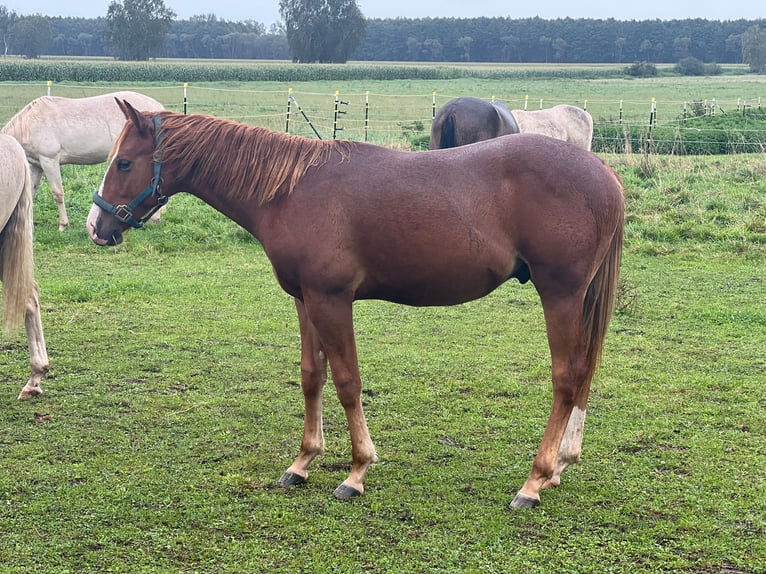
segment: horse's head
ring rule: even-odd
[[[154,159],[160,131],[160,115],[142,114],[124,100],[116,100],[128,120],[110,155],[110,162],[99,189],[93,196],[94,203],[88,215],[86,226],[91,239],[99,245],[115,245],[122,242],[122,233],[130,227],[140,227],[161,207],[167,202],[167,197],[161,192],[161,164]]]

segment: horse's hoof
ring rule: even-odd
[[[534,498],[524,495],[520,493],[517,493],[510,506],[512,509],[529,508],[534,508],[540,505],[540,499]]]
[[[297,474],[290,471],[285,471],[281,477],[279,481],[279,486],[284,487],[289,487],[301,485],[306,483],[306,477]]]
[[[39,387],[28,388],[26,386],[20,393],[17,400],[21,400],[36,397],[42,395],[43,393],[42,389]]]
[[[335,489],[334,494],[335,498],[342,500],[347,500],[356,497],[361,496],[362,492],[355,488],[349,485],[344,482]]]

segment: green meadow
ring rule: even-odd
[[[355,315],[366,415],[381,460],[369,470],[365,495],[350,502],[335,501],[331,493],[349,471],[350,447],[345,419],[330,381],[325,392],[326,453],[314,462],[308,484],[285,491],[276,482],[298,452],[302,431],[298,325],[292,301],[277,285],[261,246],[233,223],[190,196],[174,196],[160,223],[127,233],[124,245],[107,249],[91,244],[83,224],[105,166],[67,166],[63,169],[71,228],[59,233],[55,205],[45,182],[36,197],[36,264],[51,369],[41,397],[23,402],[15,398],[28,375],[28,356],[23,333],[5,336],[0,354],[4,401],[0,413],[0,571],[11,574],[108,572],[159,573],[331,572],[444,573],[654,572],[756,574],[766,573],[766,297],[766,156],[759,154],[706,156],[602,154],[623,180],[627,200],[625,252],[617,306],[589,403],[582,462],[566,471],[560,487],[543,492],[539,509],[512,512],[508,505],[528,474],[551,406],[550,362],[540,304],[532,286],[510,282],[482,300],[455,307],[420,309],[373,301],[357,302]],[[585,102],[597,122],[613,120],[615,103],[635,101],[638,122],[655,96],[668,120],[687,101],[714,97],[727,112],[737,99],[766,96],[764,77],[728,75],[711,78],[525,80],[517,83],[479,79],[189,84],[187,108],[284,130],[288,88],[309,116],[332,115],[334,98],[379,97],[377,115],[388,118],[371,140],[407,149],[418,121],[427,132],[433,91],[439,103],[466,94],[523,102],[524,95],[552,104]],[[174,110],[182,105],[183,86],[142,83],[113,85],[54,83],[52,93],[73,96],[131,88],[152,95]],[[0,124],[48,86],[42,83],[0,85]],[[344,120],[350,134],[353,105]]]

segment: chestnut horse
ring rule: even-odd
[[[34,276],[33,237],[33,195],[29,170],[23,148],[14,138],[0,133],[0,277],[3,287],[3,309],[6,332],[13,332],[24,320],[30,356],[31,377],[19,394],[20,399],[42,394],[40,382],[49,369],[48,356],[41,322],[38,289]]]
[[[158,111],[165,108],[159,102],[148,96],[136,92],[125,91],[82,98],[71,98],[48,96],[36,98],[22,109],[2,128],[2,132],[17,139],[25,151],[31,170],[33,195],[35,195],[43,175],[47,178],[59,212],[59,229],[64,231],[69,222],[64,202],[64,191],[60,167],[65,164],[89,165],[105,162],[109,153],[121,131],[125,121],[124,115],[115,103],[115,97],[128,100],[138,109],[149,111]]]
[[[511,111],[502,103],[498,101],[490,102],[476,97],[459,97],[448,102],[438,110],[432,122],[429,144],[429,150],[443,149],[460,146],[504,135],[519,133],[519,127]]]
[[[528,478],[510,505],[515,508],[537,506],[541,488],[558,484],[562,470],[579,459],[587,399],[609,323],[618,279],[624,228],[624,199],[620,179],[596,155],[551,138],[534,135],[507,136],[455,149],[408,153],[363,143],[312,140],[207,116],[138,112],[126,102],[120,102],[129,120],[112,152],[112,157],[87,219],[88,233],[98,245],[119,245],[127,228],[141,226],[157,208],[178,192],[189,192],[235,221],[259,240],[281,287],[295,299],[301,335],[301,383],[306,407],[301,451],[279,481],[285,487],[305,482],[311,461],[324,450],[321,394],[330,367],[336,391],[347,417],[352,449],[352,471],[334,493],[340,499],[362,494],[367,469],[377,458],[362,408],[360,379],[351,305],[358,299],[380,299],[413,306],[455,305],[484,296],[509,279],[533,283],[542,301],[552,362],[553,407]]]

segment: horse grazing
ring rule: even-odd
[[[139,110],[158,111],[165,108],[154,99],[139,93],[124,91],[84,98],[71,98],[44,96],[33,100],[20,111],[2,128],[2,132],[16,138],[24,149],[31,168],[33,195],[36,195],[42,175],[46,176],[59,211],[59,230],[65,229],[69,222],[64,202],[64,191],[60,169],[60,165],[67,164],[89,165],[105,162],[110,151],[125,122],[124,116],[115,102],[115,97],[127,100]]]
[[[33,397],[42,393],[40,382],[48,371],[49,365],[40,314],[38,288],[34,278],[33,237],[33,197],[30,174],[24,151],[16,140],[0,133],[0,279],[3,285],[3,307],[6,332],[14,331],[24,320],[30,354],[31,376],[17,398]]]
[[[513,115],[504,104],[498,101],[489,102],[480,98],[468,97],[459,97],[448,102],[437,112],[432,122],[429,144],[429,150],[451,148],[505,135],[519,133],[519,128]]]
[[[517,110],[512,111],[518,125],[520,133],[533,133],[545,135],[571,143],[589,151],[591,150],[593,131],[593,121],[591,115],[586,111],[575,106],[563,104],[551,108],[531,111]]]
[[[354,300],[379,299],[414,306],[454,305],[485,296],[511,278],[534,284],[543,307],[552,362],[553,407],[529,476],[510,506],[537,506],[541,488],[558,484],[562,470],[579,459],[587,398],[609,323],[618,279],[624,229],[624,199],[620,179],[595,155],[554,139],[536,135],[505,136],[462,148],[425,152],[403,152],[363,143],[312,140],[206,116],[162,112],[151,116],[121,101],[127,119],[85,224],[93,241],[100,245],[119,245],[127,228],[141,226],[155,210],[177,192],[189,192],[236,222],[258,238],[282,288],[295,299],[301,338],[301,382],[305,405],[304,430],[300,452],[279,480],[284,487],[305,482],[311,461],[323,451],[322,390],[330,368],[336,392],[347,418],[352,448],[352,471],[334,493],[341,500],[363,493],[367,469],[377,458],[364,416],[352,312]]]

